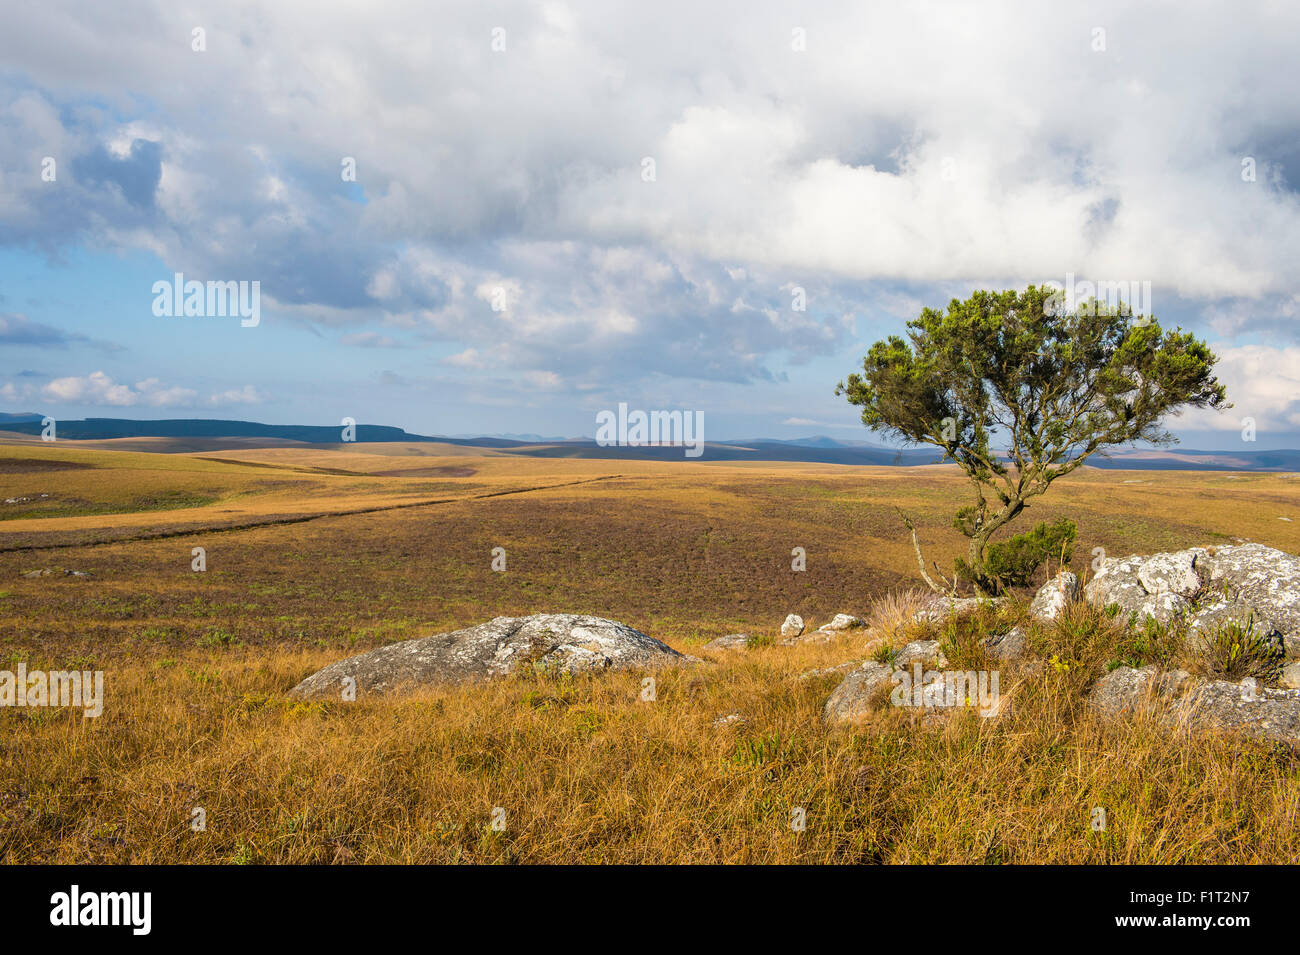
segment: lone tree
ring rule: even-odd
[[[907,341],[896,335],[872,345],[861,371],[838,385],[835,393],[862,408],[862,421],[869,429],[912,445],[932,444],[963,469],[974,490],[973,504],[958,509],[953,525],[970,540],[967,557],[957,560],[953,580],[940,589],[927,572],[912,520],[904,515],[924,578],[934,591],[956,591],[958,579],[968,579],[981,594],[996,594],[1009,585],[1026,583],[1043,560],[1057,553],[1068,562],[1074,523],[1039,524],[1033,531],[996,544],[990,541],[1055,480],[1075,470],[1100,449],[1140,441],[1169,446],[1177,440],[1161,427],[1161,419],[1186,407],[1227,408],[1225,389],[1211,373],[1217,358],[1204,343],[1180,329],[1163,331],[1153,317],[1131,315],[1126,306],[1112,307],[1089,300],[1070,312],[1062,304],[1060,291],[1032,285],[1024,291],[977,292],[965,301],[951,300],[946,312],[927,308],[908,325]]]

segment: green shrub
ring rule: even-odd
[[[1198,643],[1199,663],[1209,675],[1235,681],[1250,677],[1266,683],[1275,682],[1280,674],[1285,653],[1284,646],[1269,634],[1256,632],[1252,617],[1244,627],[1235,622],[1226,622],[1211,629]]]
[[[1116,657],[1107,664],[1108,671],[1121,666],[1128,666],[1136,669],[1155,662],[1166,669],[1183,648],[1185,641],[1184,626],[1178,621],[1162,625],[1152,617],[1146,616],[1141,624],[1132,626],[1115,647]],[[1108,617],[1114,619],[1109,607],[1105,610]]]
[[[997,582],[999,588],[1028,585],[1039,568],[1047,561],[1054,559],[1066,565],[1070,561],[1077,530],[1074,521],[1064,518],[1053,523],[1041,522],[1030,531],[989,545],[986,552],[984,568],[987,576]],[[955,563],[957,575],[971,581],[980,578],[960,556]],[[959,513],[958,522],[963,518]]]

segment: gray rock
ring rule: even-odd
[[[966,598],[940,597],[935,599],[934,604],[929,608],[919,611],[913,618],[917,621],[943,622],[950,616],[962,614],[977,609],[981,602],[990,599],[975,597]]]
[[[1284,688],[1295,689],[1300,689],[1300,661],[1294,661],[1283,668],[1279,679],[1279,685]]]
[[[1181,669],[1162,673],[1154,664],[1139,669],[1121,666],[1098,681],[1090,694],[1089,701],[1098,711],[1108,716],[1119,716],[1132,711],[1147,699],[1149,695],[1175,693],[1191,676]]]
[[[1024,631],[1019,627],[1015,627],[1003,634],[995,634],[985,638],[984,643],[990,654],[1000,660],[1009,662],[1024,658],[1027,651]]]
[[[783,637],[800,636],[804,631],[805,626],[803,620],[800,616],[793,614],[789,614],[782,625],[780,632]]]
[[[823,718],[830,723],[850,723],[861,719],[878,708],[881,702],[888,700],[888,691],[893,685],[892,674],[894,668],[869,660],[851,671],[829,697],[823,709]]]
[[[742,650],[747,648],[751,639],[749,634],[739,633],[715,638],[704,645],[703,650]]]
[[[1188,612],[1191,605],[1185,597],[1169,592],[1163,592],[1146,597],[1139,607],[1137,618],[1139,622],[1147,617],[1151,617],[1161,624],[1168,624],[1176,618],[1185,616]]]
[[[397,643],[336,662],[308,677],[291,690],[291,695],[303,697],[340,697],[346,677],[354,678],[358,697],[366,693],[386,693],[402,688],[464,682],[507,675],[521,666],[535,665],[570,673],[616,669],[646,669],[697,661],[624,624],[593,616],[569,614],[538,614],[521,618],[500,617],[471,628]]]
[[[1260,544],[1249,543],[1215,548],[1193,548],[1178,552],[1104,560],[1097,574],[1083,590],[1087,599],[1097,606],[1118,605],[1124,616],[1152,616],[1164,623],[1184,613],[1193,629],[1205,629],[1229,620],[1244,624],[1252,614],[1257,628],[1280,631],[1292,657],[1300,650],[1300,558]]]
[[[800,674],[797,679],[804,680],[846,673],[862,665],[862,661],[847,661],[849,662],[833,666],[813,669]]]
[[[840,613],[835,615],[833,619],[828,623],[819,628],[824,631],[841,631],[863,627],[864,623],[863,620],[857,617],[847,614]]]
[[[1259,544],[1251,543],[1217,548],[1203,559],[1200,566],[1208,588],[1220,592],[1230,601],[1250,609],[1255,614],[1256,626],[1281,631],[1290,656],[1300,654],[1300,558],[1282,551]]]
[[[1120,616],[1125,619],[1140,614],[1149,595],[1137,577],[1138,562],[1141,558],[1132,557],[1121,560],[1105,558],[1095,577],[1084,587],[1084,598],[1096,606],[1107,607],[1113,604],[1119,606]]]
[[[1143,560],[1138,568],[1138,579],[1148,594],[1172,593],[1184,598],[1191,598],[1202,588],[1202,582],[1196,568],[1197,560],[1205,555],[1205,549],[1196,548],[1185,551],[1153,555]]]
[[[1232,623],[1244,629],[1251,628],[1257,633],[1276,634],[1276,639],[1282,643],[1289,655],[1294,655],[1294,634],[1290,642],[1274,625],[1267,611],[1260,613],[1254,606],[1222,597],[1217,597],[1198,604],[1188,616],[1188,646],[1194,650],[1202,650],[1205,646],[1205,639],[1215,629]]]
[[[898,653],[893,662],[894,667],[909,667],[914,663],[919,663],[926,668],[940,669],[946,666],[948,661],[940,648],[940,642],[936,640],[915,641],[904,646]]]
[[[825,630],[819,630],[790,636],[776,642],[781,646],[791,646],[811,644],[820,644],[830,642],[843,636],[843,632],[833,632]]]
[[[1257,687],[1252,682],[1205,681],[1192,678],[1184,670],[1161,672],[1153,665],[1136,670],[1121,666],[1098,682],[1089,700],[1104,715],[1118,717],[1146,706],[1165,724],[1204,734],[1223,731],[1300,746],[1300,690]]]
[[[1048,621],[1055,620],[1070,602],[1076,598],[1080,588],[1078,576],[1070,571],[1062,571],[1039,589],[1032,601],[1029,610],[1030,614],[1039,620]]]

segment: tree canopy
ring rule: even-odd
[[[863,370],[837,385],[836,393],[862,409],[862,421],[871,430],[907,443],[936,445],[967,474],[975,493],[972,504],[959,510],[954,525],[971,539],[968,557],[956,569],[982,592],[997,592],[1006,583],[987,566],[991,536],[1021,513],[1031,498],[1105,448],[1142,441],[1161,446],[1176,442],[1162,421],[1185,408],[1227,408],[1225,390],[1211,372],[1217,359],[1205,343],[1180,329],[1164,330],[1152,316],[1133,316],[1125,309],[1087,301],[1072,311],[1061,307],[1059,293],[1049,287],[1030,286],[1024,291],[978,291],[965,301],[953,299],[945,311],[928,308],[908,324],[906,337],[893,336],[873,344],[863,361]]]

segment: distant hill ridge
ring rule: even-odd
[[[89,418],[82,420],[59,420],[56,435],[61,440],[104,440],[126,438],[256,438],[316,444],[341,444],[341,426],[281,425],[218,419],[180,419],[140,420],[113,418]],[[910,466],[940,463],[941,453],[931,448],[892,449],[859,441],[843,441],[823,436],[805,438],[707,442],[702,457],[690,460],[735,461],[774,461],[865,465]],[[404,442],[432,442],[507,451],[533,457],[615,459],[683,460],[682,448],[671,446],[631,447],[601,447],[592,439],[532,439],[532,435],[516,437],[454,437],[418,435],[394,426],[359,424],[355,426],[355,443]],[[1093,456],[1088,463],[1100,468],[1149,470],[1300,471],[1300,449],[1218,452],[1176,448],[1166,449],[1125,449],[1112,452],[1108,458]],[[15,414],[0,413],[0,430],[30,435],[40,435],[42,414],[28,412]]]

